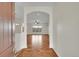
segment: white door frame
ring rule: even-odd
[[[26,17],[28,13],[30,13],[34,11],[40,11],[45,12],[49,14],[49,34],[48,32],[49,36],[49,48],[53,48],[53,10],[52,6],[25,6],[24,9],[24,26],[25,30],[24,28],[25,35],[26,45],[27,43],[27,17]],[[27,44],[26,47],[27,49]]]

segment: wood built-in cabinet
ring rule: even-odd
[[[1,58],[3,56],[13,56],[13,45],[14,47],[13,40],[13,23],[14,17],[13,13],[14,9],[13,11],[14,5],[14,3],[6,2],[0,2],[0,54]]]

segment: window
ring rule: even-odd
[[[41,32],[42,30],[42,26],[32,26],[33,32]]]

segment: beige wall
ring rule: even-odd
[[[72,57],[72,56],[79,56],[79,46],[78,46],[79,45],[79,3],[54,3],[55,4],[51,3],[51,5],[53,9],[52,15],[53,14],[53,21],[52,20],[50,21],[52,24],[51,26],[52,29],[50,29],[51,31],[50,30],[51,34],[53,35],[50,37],[53,38],[51,41],[52,42],[54,43],[50,45],[53,46],[54,49],[55,49],[55,51],[58,53],[59,56],[69,56],[70,57],[71,56]],[[16,40],[16,46],[17,47],[16,50],[18,51],[19,50],[25,47],[28,47],[26,46],[25,40],[22,41],[22,39],[19,37],[23,35],[24,36],[26,33],[25,34],[23,32],[22,35],[21,34],[16,34],[15,40]],[[37,4],[34,3],[36,6],[38,3]],[[53,30],[53,32],[51,32]],[[20,13],[20,12],[17,12]],[[40,3],[39,4],[40,5]],[[19,8],[21,7],[21,6]],[[27,18],[25,17],[25,18]],[[47,4],[47,3],[46,3]],[[49,3],[50,4],[50,3]],[[23,5],[23,4],[22,4]],[[21,11],[22,12],[22,11]],[[21,18],[22,18],[22,17]],[[23,20],[23,19],[22,19]],[[19,43],[20,42],[20,43]]]
[[[60,56],[62,56],[67,57],[65,56],[69,57],[67,56],[71,57],[75,56],[79,56],[79,45],[78,47],[79,43],[79,3],[56,3],[55,7],[54,5],[53,13],[54,11],[53,16],[53,18],[54,22],[53,20],[54,24],[53,28],[54,30],[54,48],[57,52],[59,55]]]
[[[49,38],[51,39],[49,41],[50,41],[50,44],[49,45],[50,45],[50,48],[53,48],[53,33],[52,32],[53,32],[53,28],[52,28],[53,27],[53,23],[52,22],[53,20],[52,20],[52,13],[53,13],[53,9],[52,6],[48,6],[48,3],[47,6],[45,6],[43,5],[43,6],[40,6],[38,7],[38,6],[33,9],[34,6],[31,6],[32,7],[32,9],[28,9],[31,8],[29,6],[27,7],[27,6],[24,6],[24,8],[20,6],[19,6],[16,4],[16,8],[15,9],[16,9],[16,21],[14,22],[21,24],[24,22],[25,25],[24,26],[25,26],[24,30],[26,31],[17,33],[17,32],[15,33],[15,49],[16,51],[19,51],[20,49],[22,49],[22,48],[27,48],[27,40],[26,39],[27,37],[26,35],[27,35],[27,18],[26,18],[26,14],[29,13],[32,10],[32,11],[42,11],[48,13],[50,15],[50,20],[49,20],[49,27],[47,31],[47,28],[45,28],[46,29],[46,31],[43,31],[44,34],[49,34],[50,36]],[[22,15],[18,15],[22,13],[24,16],[22,17]],[[20,7],[23,8],[23,9],[19,10],[20,9]],[[16,28],[16,30],[19,30]],[[19,19],[18,17],[20,17]],[[21,17],[22,17],[22,20]],[[24,8],[26,8],[24,9]],[[27,11],[29,11],[27,12]],[[23,18],[23,17],[25,17]],[[41,4],[40,4],[41,5]],[[36,6],[36,5],[35,5]],[[46,26],[47,27],[47,26]],[[30,29],[29,29],[30,30]],[[48,31],[48,32],[47,32]]]

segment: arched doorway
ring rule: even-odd
[[[33,11],[35,12],[28,13],[27,16],[27,48],[33,48],[31,49],[35,48],[33,49],[42,48],[49,48],[49,33],[48,35],[49,28],[48,30],[49,26],[49,14],[45,12],[39,11]]]

